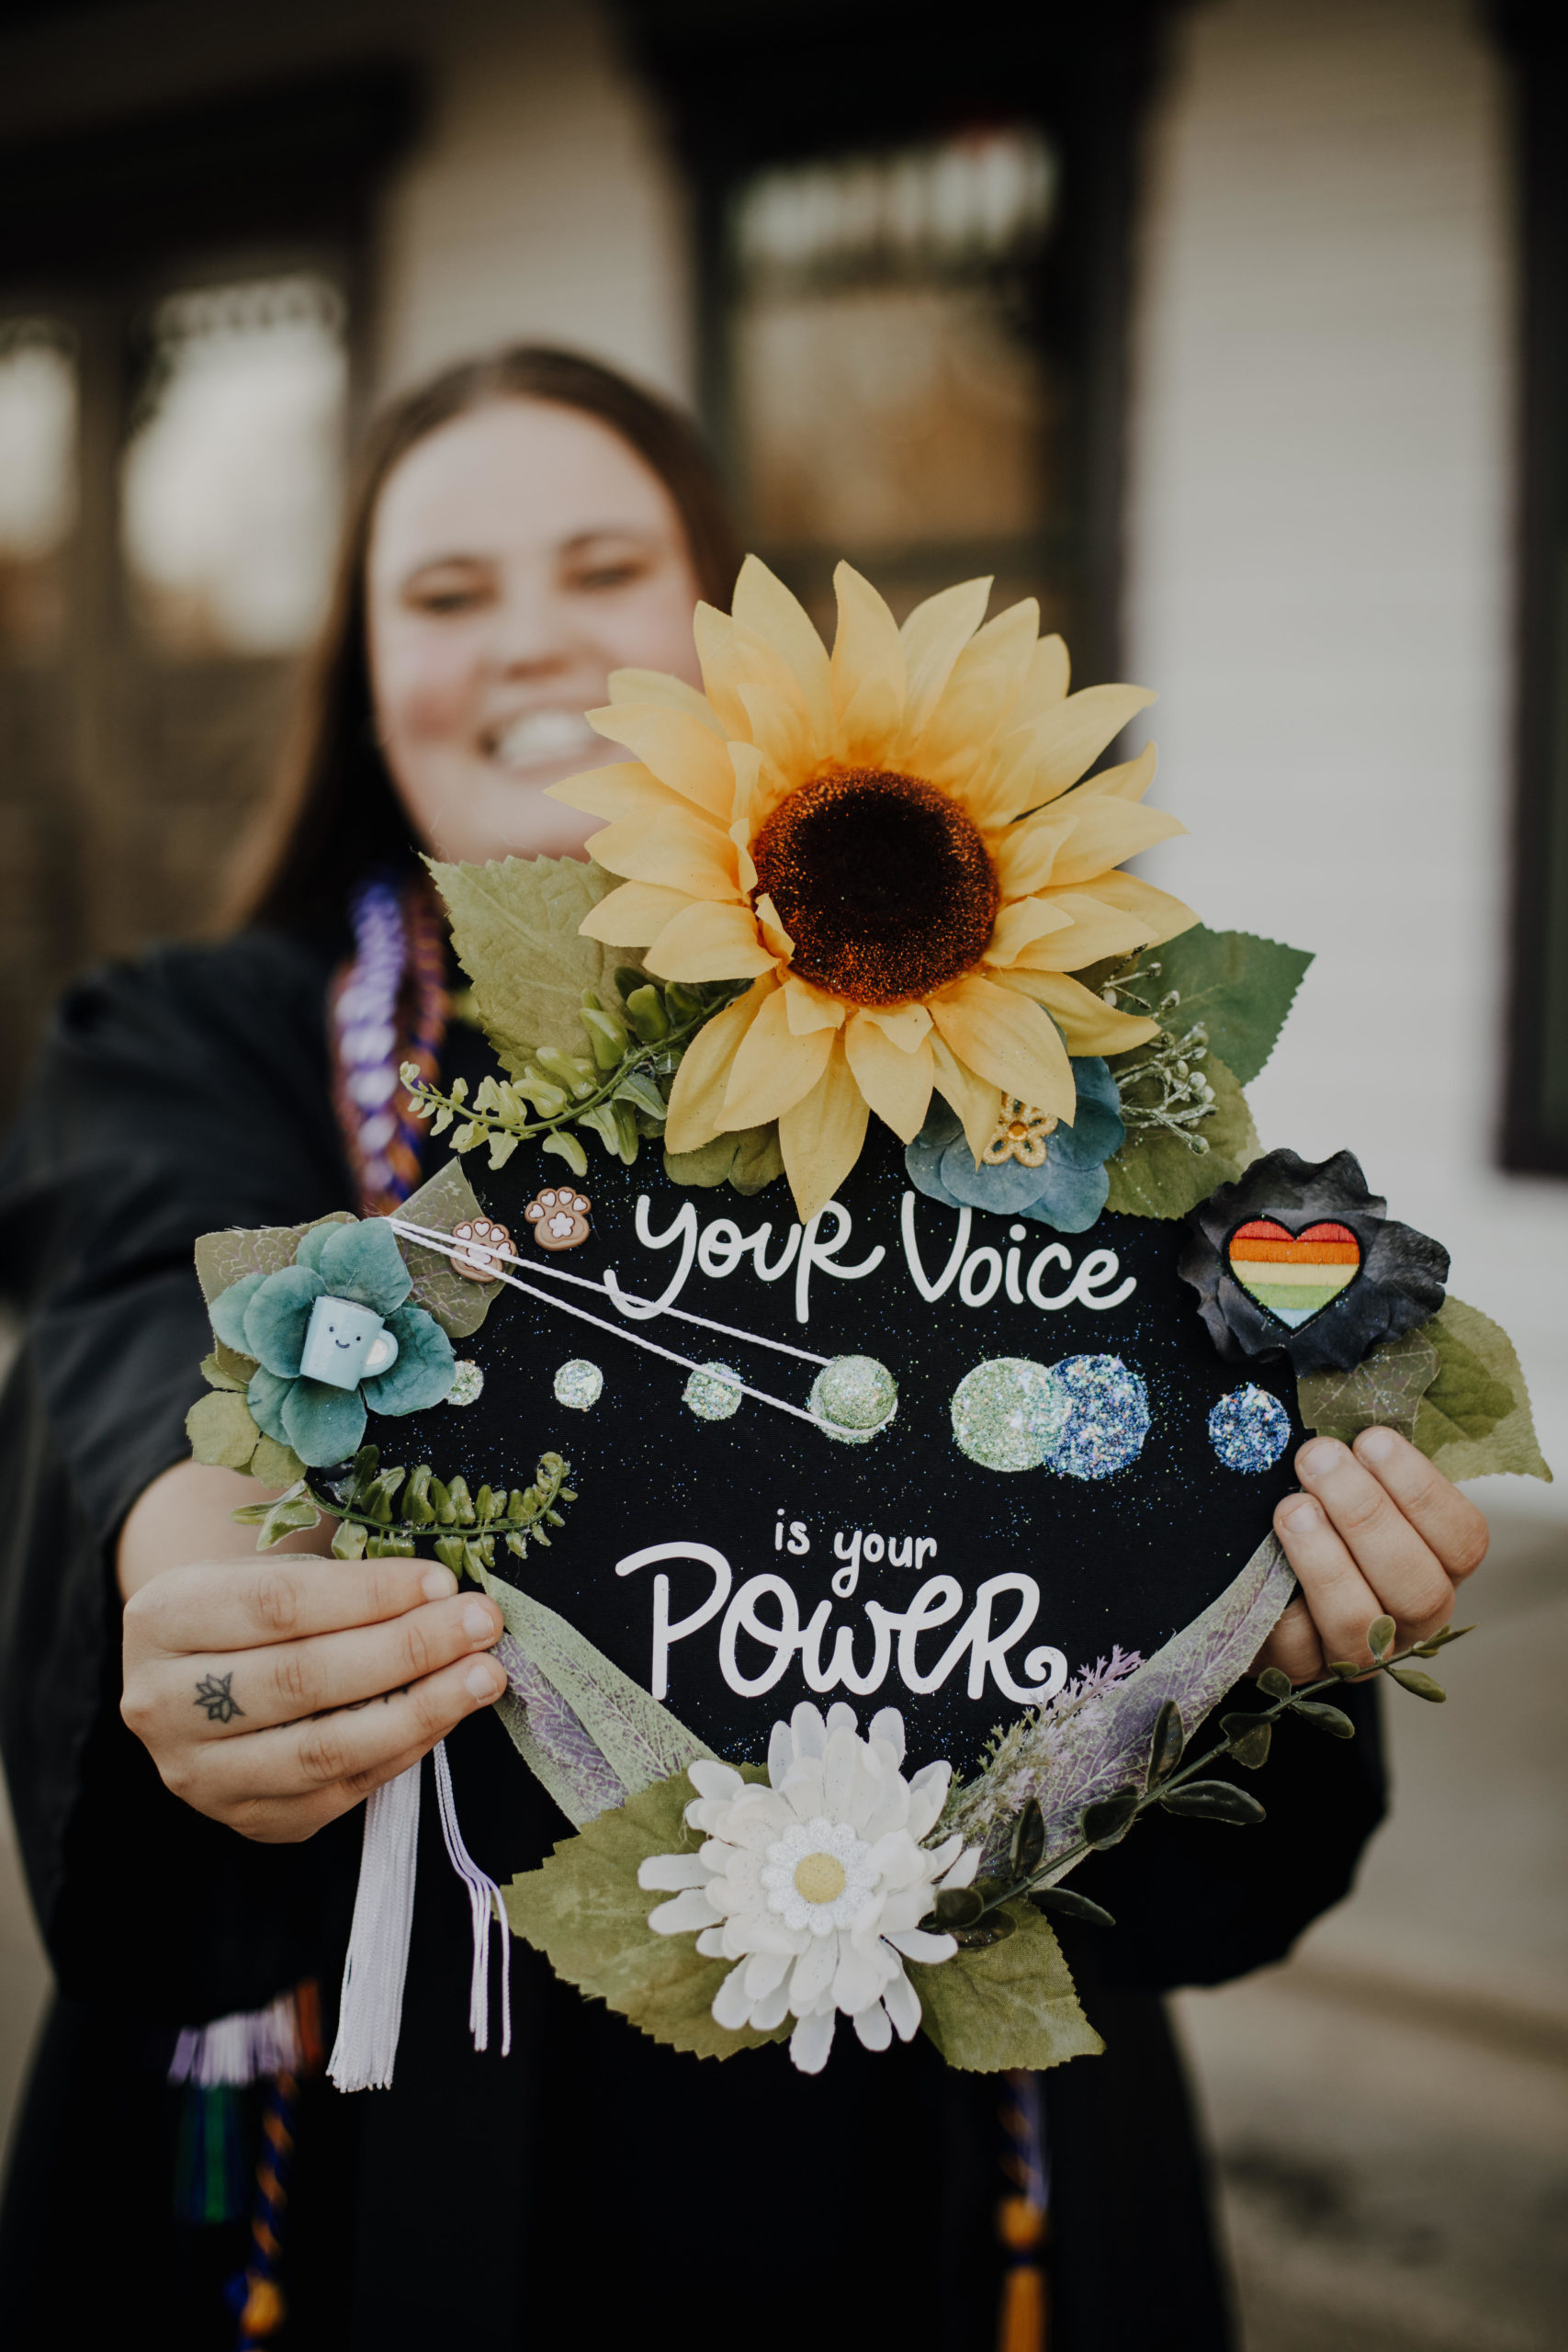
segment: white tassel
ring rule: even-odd
[[[343,1985],[337,2037],[327,2072],[340,2092],[390,2086],[397,2051],[412,1928],[417,1862],[421,1768],[416,1764],[372,1792],[367,1805],[359,1878]]]
[[[204,2089],[220,2085],[246,2086],[280,2072],[299,2073],[304,2059],[295,1995],[287,1992],[264,2009],[231,2014],[198,2028],[186,2028],[180,2032],[167,2078],[171,2084],[191,2083]]]
[[[473,1955],[470,1997],[470,2027],[476,2052],[486,2052],[489,2042],[489,2003],[488,1982],[490,1931],[492,1917],[501,1929],[501,1988],[502,2028],[502,2055],[509,2054],[511,2044],[509,1928],[498,1885],[480,1870],[467,1851],[457,1823],[449,1766],[443,1741],[434,1747],[434,1761],[441,1825],[449,1859],[468,1890],[473,1936]]]

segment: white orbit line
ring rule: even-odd
[[[707,1373],[708,1368],[592,1314],[548,1292],[539,1292],[519,1279],[497,1269],[496,1278],[539,1303],[543,1303],[673,1363],[689,1373]],[[737,1380],[732,1384],[738,1392],[802,1419],[821,1432],[828,1425],[816,1415]],[[405,1230],[409,1238],[427,1248],[439,1249],[449,1258],[452,1253],[452,1235],[445,1235],[440,1244],[427,1240],[423,1234],[404,1228],[402,1221],[389,1217],[386,1221],[395,1231]]]
[[[666,1315],[725,1337],[757,1345],[826,1368],[832,1360],[786,1343],[731,1327],[671,1306],[661,1306],[601,1283],[552,1265],[529,1263],[535,1277],[546,1276],[594,1291],[619,1306],[623,1299],[631,1306],[648,1309],[650,1314]],[[432,1228],[417,1227],[392,1215],[387,1220],[395,1232],[451,1254],[454,1237]],[[474,1245],[497,1270],[503,1264],[522,1265],[525,1261],[514,1252]]]

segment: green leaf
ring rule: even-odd
[[[1162,1704],[1157,1713],[1152,1736],[1145,1786],[1150,1790],[1168,1778],[1179,1766],[1185,1745],[1185,1734],[1179,1705],[1173,1699],[1168,1699]]]
[[[1355,1726],[1350,1718],[1337,1707],[1327,1703],[1303,1700],[1292,1702],[1291,1712],[1320,1731],[1339,1739],[1349,1739],[1355,1737]]]
[[[794,2025],[789,2018],[771,2033],[721,2029],[711,2018],[712,1999],[734,1962],[700,1957],[693,1934],[663,1936],[647,1928],[648,1915],[668,1897],[637,1885],[639,1864],[651,1854],[696,1850],[702,1839],[683,1823],[684,1808],[694,1793],[683,1770],[586,1823],[576,1835],[559,1841],[541,1869],[516,1876],[502,1892],[512,1930],[545,1954],[559,1975],[615,2010],[653,2039],[698,2056],[720,2058],[787,2037]],[[749,1779],[765,1778],[758,1768],[742,1768]]]
[[[1265,1810],[1257,1798],[1225,1780],[1194,1780],[1168,1792],[1159,1799],[1163,1808],[1176,1815],[1221,1821],[1238,1826],[1257,1825],[1266,1818]]]
[[[937,1930],[953,1931],[974,1925],[981,1917],[985,1898],[975,1887],[939,1890],[931,1917],[935,1921]]]
[[[1262,1149],[1240,1085],[1225,1063],[1212,1052],[1203,1066],[1215,1092],[1215,1111],[1196,1130],[1210,1145],[1206,1153],[1194,1153],[1179,1136],[1156,1127],[1134,1126],[1125,1146],[1108,1164],[1110,1189],[1106,1207],[1112,1212],[1171,1219],[1182,1216],[1222,1183],[1235,1182]],[[1111,1060],[1112,1072],[1136,1059],[1136,1053]]]
[[[1319,1434],[1349,1443],[1361,1430],[1375,1426],[1392,1427],[1408,1439],[1414,1436],[1422,1398],[1439,1373],[1439,1351],[1419,1329],[1383,1342],[1358,1365],[1347,1371],[1331,1370],[1297,1376],[1298,1408],[1303,1425]]]
[[[1445,1702],[1448,1693],[1431,1677],[1417,1669],[1395,1667],[1389,1669],[1389,1677],[1404,1690],[1429,1702],[1436,1703]]]
[[[1063,1886],[1033,1890],[1027,1898],[1033,1906],[1048,1916],[1061,1916],[1098,1927],[1114,1928],[1114,1917],[1100,1905],[1075,1891]]]
[[[1395,1623],[1392,1616],[1384,1614],[1379,1616],[1368,1628],[1366,1638],[1367,1646],[1372,1657],[1380,1662],[1388,1657],[1393,1649],[1396,1634]]]
[[[677,1154],[665,1151],[664,1167],[668,1179],[678,1185],[709,1188],[728,1182],[749,1198],[784,1173],[775,1122],[764,1125],[720,1135],[695,1151]]]
[[[272,1274],[293,1263],[300,1240],[318,1225],[356,1223],[351,1212],[342,1210],[323,1218],[288,1227],[232,1228],[199,1236],[195,1246],[196,1269],[208,1304],[248,1273]]]
[[[1243,1086],[1258,1075],[1268,1060],[1314,955],[1247,932],[1214,932],[1201,924],[1145,953],[1161,965],[1157,991],[1179,990],[1181,1002],[1168,1024],[1179,1035],[1200,1021],[1208,1030],[1210,1046]]]
[[[245,1390],[257,1367],[254,1360],[243,1356],[217,1341],[213,1350],[202,1362],[200,1368],[203,1376],[211,1387],[221,1390]]]
[[[586,1153],[576,1136],[563,1130],[558,1130],[544,1137],[541,1148],[543,1152],[563,1159],[578,1179],[585,1178],[588,1171],[588,1161]]]
[[[1263,1669],[1256,1678],[1258,1689],[1269,1698],[1275,1701],[1290,1699],[1293,1687],[1289,1678],[1280,1668],[1270,1667]]]
[[[1508,1336],[1484,1314],[1450,1295],[1439,1313],[1419,1330],[1437,1349],[1440,1366],[1417,1411],[1414,1442],[1447,1476],[1456,1480],[1500,1473],[1531,1476],[1551,1483],[1552,1475],[1540,1452],[1535,1431],[1526,1380]]]
[[[250,1475],[264,1486],[281,1487],[293,1484],[303,1476],[305,1465],[290,1447],[280,1444],[264,1432],[260,1434],[249,1465]]]
[[[503,1285],[477,1283],[458,1274],[447,1257],[424,1245],[398,1237],[398,1245],[412,1279],[412,1299],[425,1309],[450,1338],[467,1338],[477,1330]],[[398,1213],[406,1221],[445,1233],[484,1214],[459,1159],[455,1157],[409,1197]]]
[[[290,1489],[275,1500],[262,1522],[257,1541],[258,1551],[271,1549],[291,1532],[313,1528],[320,1523],[321,1512],[308,1495]]]
[[[579,935],[579,924],[616,883],[598,865],[573,858],[510,858],[479,866],[426,861],[448,909],[457,953],[471,981],[475,1007],[487,1035],[509,1075],[520,1077],[531,1055],[542,1046],[580,1056],[584,1042],[581,995],[612,984],[617,951]]]
[[[345,1520],[340,1522],[334,1534],[331,1547],[333,1556],[345,1560],[357,1559],[365,1555],[367,1538],[366,1529],[356,1522]]]
[[[1100,2054],[1104,2045],[1084,2015],[1053,1929],[1033,1905],[1021,1902],[1005,1906],[1015,1930],[1006,1940],[984,1950],[963,1951],[945,1962],[908,1964],[908,1973],[921,2001],[923,2030],[948,2064],[964,2071],[993,2073],[1017,2068],[1044,2070],[1077,2056]]]
[[[1010,1867],[1011,1876],[1016,1879],[1029,1876],[1039,1867],[1043,1858],[1045,1844],[1045,1833],[1043,1816],[1037,1798],[1032,1795],[1026,1801],[1017,1819],[1010,1842]]]
[[[200,1464],[247,1470],[261,1434],[243,1395],[225,1389],[213,1391],[197,1401],[187,1413],[186,1426],[195,1461]]]
[[[1089,1805],[1082,1817],[1082,1836],[1092,1848],[1102,1849],[1120,1842],[1133,1824],[1138,1808],[1139,1792],[1127,1788]]]
[[[1270,1747],[1273,1725],[1269,1718],[1253,1713],[1231,1713],[1223,1716],[1221,1727],[1231,1744],[1231,1752],[1235,1762],[1250,1770],[1260,1769],[1267,1760]]]

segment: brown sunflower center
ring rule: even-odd
[[[967,815],[942,793],[919,779],[886,771],[849,770],[825,775],[800,788],[776,808],[751,846],[760,894],[768,893],[795,944],[794,969],[802,977],[853,1003],[883,1008],[923,997],[975,967],[990,936],[1000,893],[981,834]]]

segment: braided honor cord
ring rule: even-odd
[[[383,873],[357,886],[350,903],[355,952],[333,982],[329,999],[334,1105],[365,1213],[384,1216],[401,1204],[419,1184],[423,1126],[409,1114],[399,1074],[402,1062],[412,1061],[427,1082],[436,1080],[448,1012],[443,928],[430,886],[423,876],[402,883]]]

